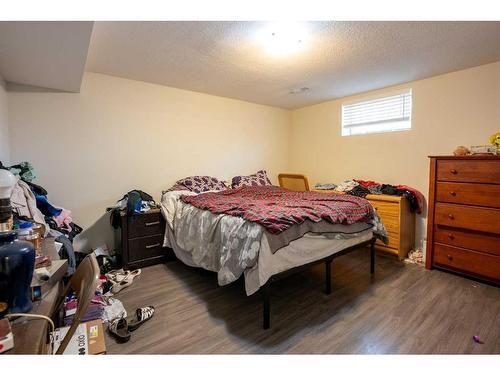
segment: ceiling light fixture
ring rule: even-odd
[[[277,57],[284,57],[292,55],[304,50],[307,44],[307,31],[303,23],[295,22],[270,23],[259,32],[258,37],[259,42],[264,49],[269,55]]]

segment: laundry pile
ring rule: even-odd
[[[75,272],[76,262],[73,246],[73,238],[83,230],[80,226],[73,222],[70,211],[64,208],[55,206],[49,202],[47,190],[41,186],[34,183],[33,181],[36,177],[35,171],[30,163],[25,161],[18,164],[7,167],[3,166],[0,161],[0,168],[8,169],[19,179],[13,189],[11,196],[11,204],[13,212],[14,228],[18,228],[23,221],[36,223],[42,225],[43,237],[54,237],[56,243],[60,244],[59,254],[60,258],[68,260],[68,267],[67,276],[71,275]]]
[[[320,183],[315,186],[316,189],[325,190],[331,190],[361,197],[365,197],[369,194],[379,195],[383,194],[388,195],[404,196],[409,201],[411,210],[421,215],[424,204],[424,195],[416,189],[405,185],[396,185],[384,184],[374,181],[369,181],[358,179],[349,179],[337,185],[330,183]]]
[[[131,332],[137,329],[145,322],[153,317],[155,310],[154,306],[147,306],[135,309],[135,315],[132,319],[127,320],[127,312],[121,301],[114,296],[116,294],[133,283],[134,279],[141,274],[141,270],[127,271],[120,269],[101,275],[93,298],[89,306],[79,321],[84,322],[101,319],[104,323],[108,323],[108,331],[115,337],[118,342],[125,342],[129,340],[131,336]],[[71,325],[76,314],[78,303],[77,296],[73,293],[66,297],[64,303],[64,325],[67,326]]]

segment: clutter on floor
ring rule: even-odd
[[[85,355],[89,354],[94,355],[106,353],[106,349],[103,324],[101,320],[92,320],[80,324],[74,334],[71,340],[62,354],[77,355]],[[56,353],[70,327],[62,327],[55,330],[53,337],[53,354]]]
[[[420,249],[413,249],[415,250],[411,250],[408,254],[408,257],[404,260],[406,263],[410,263],[415,264],[424,265],[424,260],[423,251]]]

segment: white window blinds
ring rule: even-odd
[[[350,104],[342,104],[342,136],[395,131],[411,129],[412,95],[411,91],[407,91],[400,94],[383,97]]]

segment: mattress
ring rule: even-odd
[[[253,294],[275,274],[330,256],[344,249],[369,240],[373,235],[372,228],[359,231],[359,226],[353,233],[341,234],[320,234],[308,233],[290,242],[276,251],[270,243],[261,226],[243,219],[227,215],[217,215],[196,208],[179,200],[181,192],[168,192],[162,196],[162,212],[166,219],[166,228],[164,245],[172,248],[178,259],[189,266],[198,267],[217,272],[220,286],[228,284],[244,275],[247,296]]]

